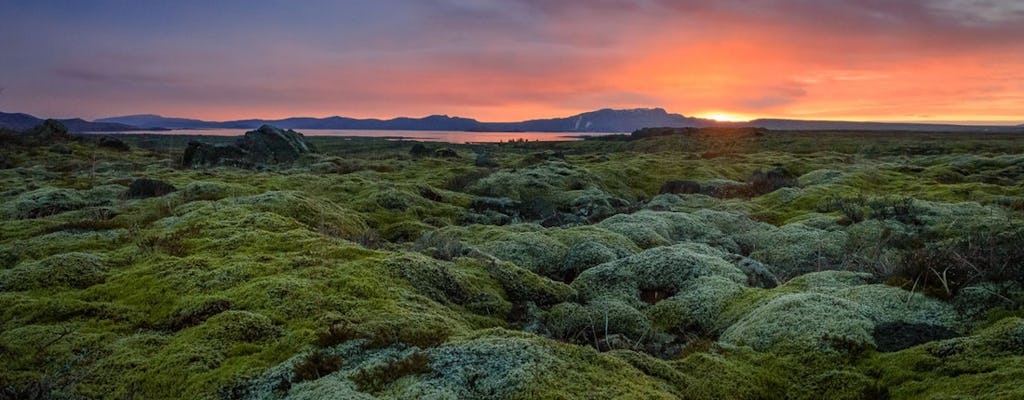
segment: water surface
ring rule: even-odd
[[[596,133],[588,132],[584,133],[566,132],[477,132],[455,131],[410,131],[388,130],[340,130],[318,129],[296,129],[296,131],[308,136],[370,137],[386,138],[390,139],[458,143],[505,142],[520,140],[535,141],[566,141],[579,140],[587,136],[602,136],[616,133]],[[248,129],[193,129],[191,130],[135,131],[120,133],[127,134],[197,135],[216,136],[239,136],[245,133]]]

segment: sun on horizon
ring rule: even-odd
[[[734,113],[724,112],[708,112],[695,115],[700,118],[709,119],[721,122],[746,122],[755,119],[748,116],[743,115]]]

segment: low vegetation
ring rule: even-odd
[[[1021,398],[1024,361],[1024,140],[1005,134],[932,134],[897,132],[780,132],[744,129],[643,130],[628,136],[560,143],[442,144],[355,138],[304,137],[266,126],[243,139],[132,135],[108,139],[71,135],[53,120],[27,132],[0,133],[0,399],[79,399],[543,398],[748,399]]]

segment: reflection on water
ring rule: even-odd
[[[305,136],[334,136],[367,137],[422,141],[432,141],[456,143],[491,142],[505,142],[521,140],[532,141],[565,141],[578,140],[585,136],[597,136],[608,135],[614,133],[599,133],[513,132],[475,132],[453,131],[405,131],[383,130],[337,130],[315,129],[296,129]],[[196,135],[223,136],[241,136],[248,130],[242,129],[197,129],[195,130],[143,131],[122,132],[125,134]]]

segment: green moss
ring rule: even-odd
[[[19,219],[44,217],[87,207],[109,204],[119,197],[124,191],[124,187],[113,185],[99,186],[85,191],[63,188],[42,188],[22,193],[12,200],[5,203],[0,209],[5,218],[12,219]]]
[[[551,305],[563,302],[576,295],[576,290],[566,284],[548,279],[510,263],[491,261],[481,261],[489,275],[501,285],[509,301],[516,302],[533,302],[539,305]]]
[[[638,246],[642,248],[649,248],[666,245],[683,241],[691,241],[717,244],[723,241],[723,234],[715,227],[707,223],[702,219],[693,215],[684,213],[649,211],[645,210],[632,214],[619,214],[604,220],[597,225],[601,227],[629,238]]]
[[[728,304],[741,296],[744,290],[743,286],[732,280],[717,276],[706,276],[694,279],[681,288],[678,294],[653,305],[647,312],[651,319],[659,328],[676,332],[704,334],[713,334],[717,323]]]
[[[1021,230],[1021,141],[1004,135],[768,132],[760,136],[700,132],[638,140],[449,146],[460,155],[486,150],[505,168],[483,171],[464,159],[410,158],[411,142],[311,137],[324,152],[286,168],[182,170],[168,167],[189,138],[172,136],[125,136],[135,150],[111,153],[86,142],[69,142],[70,155],[14,142],[4,155],[15,167],[0,170],[0,341],[0,397],[99,398],[674,398],[739,399],[764,398],[1018,398],[1021,377],[1020,291],[1014,246]],[[923,249],[942,256],[930,268],[965,267],[955,253],[986,273],[961,279],[963,287],[947,302],[922,296],[911,280],[902,288],[877,285]],[[800,186],[749,199],[719,199],[701,195],[655,195],[664,182],[685,179],[711,186],[734,184],[776,164],[801,175]],[[473,221],[471,203],[481,195],[513,198],[524,206],[508,215],[489,215],[477,221],[505,226],[457,225]],[[158,199],[122,199],[126,185],[139,176],[166,181],[181,190]],[[906,329],[913,347],[887,353],[870,352],[871,340],[894,329]],[[861,222],[828,207],[830,199],[862,199]],[[417,353],[431,371],[391,374]],[[879,201],[910,198],[906,213]],[[927,329],[973,335],[946,340]],[[566,226],[514,223],[519,218]],[[775,288],[771,271],[789,281]],[[315,373],[295,373],[304,361]]]
[[[20,291],[44,288],[84,288],[104,282],[109,269],[106,260],[102,257],[86,253],[67,253],[55,255],[35,262],[26,262],[0,273],[0,290],[11,291]]]
[[[1024,333],[1024,320],[1016,318],[1007,318],[993,326],[983,330],[972,336],[930,343],[898,352],[880,355],[864,362],[865,369],[879,376],[882,383],[890,389],[893,397],[911,399],[954,398],[1005,399],[1020,397],[1023,393],[1018,383],[1024,375],[1024,365],[1021,361]]]
[[[597,266],[583,272],[572,284],[582,299],[595,299],[601,297],[610,297],[638,305],[642,303],[641,292],[659,290],[668,293],[677,293],[691,280],[704,276],[719,276],[738,283],[746,281],[746,276],[737,268],[721,258],[722,254],[705,245],[695,244],[681,244],[672,246],[650,249],[632,256]]]
[[[750,257],[771,266],[773,271],[783,277],[792,277],[809,272],[835,268],[842,264],[847,237],[847,233],[840,231],[827,231],[806,226],[802,224],[788,224],[778,229],[741,234],[734,237],[739,246],[749,250]]]
[[[857,353],[874,347],[874,341],[871,334],[875,325],[862,312],[856,303],[836,297],[819,294],[788,294],[770,300],[724,331],[721,337],[723,342],[739,345],[750,346],[756,350],[763,351],[793,352],[816,351],[849,353]],[[802,327],[796,330],[790,328],[795,326]]]

